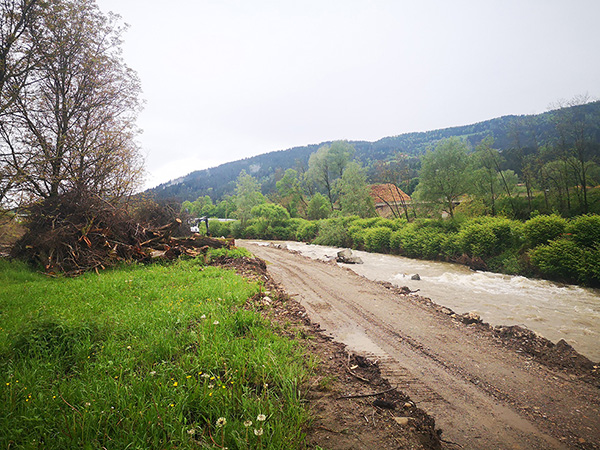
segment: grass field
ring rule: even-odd
[[[205,266],[196,260],[179,261],[170,265],[126,266],[99,274],[89,274],[76,278],[49,278],[17,263],[0,260],[0,448],[88,449],[168,449],[172,448],[289,449],[303,447],[303,428],[309,419],[299,396],[299,387],[307,379],[312,363],[295,342],[277,335],[270,324],[245,304],[260,288],[231,271]]]

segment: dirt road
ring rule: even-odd
[[[527,357],[506,348],[495,338],[453,320],[447,315],[426,307],[414,298],[396,294],[377,283],[365,279],[337,265],[312,260],[285,250],[238,240],[237,245],[245,247],[266,261],[270,275],[306,308],[311,318],[337,340],[346,344],[353,351],[378,361],[384,376],[409,396],[423,409],[435,418],[438,427],[443,430],[442,437],[467,449],[527,449],[600,448],[600,392],[596,387],[541,365]],[[459,448],[449,444],[447,448]]]

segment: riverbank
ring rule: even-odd
[[[472,312],[478,314],[483,321],[494,325],[521,326],[554,342],[564,340],[585,356],[596,362],[600,361],[600,348],[597,344],[600,339],[600,290],[556,283],[551,281],[470,270],[459,264],[413,259],[399,256],[365,252],[353,250],[354,254],[361,258],[365,264],[347,265],[346,267],[358,274],[372,280],[390,283],[398,287],[406,286],[413,291],[461,314]],[[311,258],[325,260],[335,257],[340,248],[308,244],[292,241],[271,241]],[[418,272],[420,280],[410,279]]]

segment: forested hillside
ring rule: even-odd
[[[512,169],[519,175],[518,159],[524,155],[535,152],[542,146],[560,140],[560,129],[557,125],[557,111],[550,111],[539,115],[517,116],[506,116],[474,124],[425,132],[408,133],[392,137],[386,137],[374,142],[360,141],[350,142],[356,150],[355,156],[366,168],[370,178],[374,178],[377,162],[393,160],[398,154],[418,156],[425,153],[427,149],[433,149],[441,140],[453,137],[457,137],[465,140],[469,148],[473,149],[486,137],[491,136],[494,140],[494,147],[503,153],[507,169]],[[309,156],[321,146],[331,142],[325,142],[265,154],[224,164],[214,168],[193,172],[183,177],[152,189],[157,198],[174,198],[180,201],[188,200],[192,201],[200,196],[209,195],[215,202],[225,195],[234,193],[236,180],[242,170],[256,178],[260,183],[264,194],[268,194],[276,190],[275,184],[283,175],[286,169],[293,168],[302,173],[307,169]],[[600,113],[600,102],[596,102],[560,109],[561,114],[572,114],[598,117]],[[597,129],[595,142],[600,142],[600,136]]]

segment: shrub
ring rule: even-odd
[[[264,229],[258,223],[254,223],[249,225],[244,229],[243,228],[242,234],[243,238],[248,239],[260,239],[264,238]]]
[[[318,226],[316,222],[307,221],[305,224],[300,225],[296,233],[296,239],[303,242],[310,242],[317,236],[318,230]]]
[[[536,247],[540,245],[544,245],[560,236],[564,233],[567,223],[565,219],[555,214],[550,215],[539,215],[525,222],[523,228],[523,232],[528,245],[532,248]]]
[[[440,254],[442,254],[449,258],[455,256],[459,256],[461,253],[460,242],[458,237],[458,233],[454,232],[452,233],[446,233],[441,235],[440,244]]]
[[[490,256],[496,256],[507,250],[519,247],[522,233],[520,224],[518,222],[504,218],[497,218],[487,217],[473,220],[461,229],[458,235],[458,239],[460,247],[463,252],[472,256],[477,256],[481,257]]]
[[[365,246],[368,251],[375,252],[385,252],[389,251],[390,245],[390,238],[392,231],[390,228],[383,226],[372,228],[367,230],[365,234]]]
[[[393,252],[398,253],[400,252],[401,242],[401,237],[402,231],[398,230],[393,232],[392,233],[390,237],[390,250]]]
[[[600,245],[600,216],[596,215],[584,215],[573,219],[566,225],[566,232],[572,234],[572,239],[581,247],[593,248]]]
[[[410,257],[429,259],[434,259],[438,257],[441,252],[441,247],[445,237],[445,232],[436,227],[423,226],[423,224],[412,223],[393,233],[390,239],[390,245],[393,250],[398,250],[400,254]]]
[[[579,281],[585,284],[598,286],[600,283],[600,245],[594,249],[586,248],[582,251],[582,256],[579,262],[577,270]]]
[[[352,247],[356,249],[361,249],[365,248],[366,229],[360,226],[356,225],[351,225],[348,229],[349,236],[352,241]]]
[[[533,266],[542,276],[557,280],[570,281],[578,279],[578,266],[582,260],[583,252],[573,240],[563,238],[552,241],[546,245],[541,245],[533,249],[528,252]]]
[[[320,245],[325,245],[339,247],[347,247],[351,246],[350,238],[342,221],[333,219],[328,220],[319,221],[319,230],[318,234],[314,240],[314,243]]]
[[[290,220],[286,221],[285,225],[291,232],[293,237],[290,239],[296,239],[296,235],[300,227],[309,222],[308,220],[301,218],[291,218]]]
[[[295,234],[294,230],[289,227],[283,226],[275,226],[269,229],[269,234],[272,236],[271,239],[284,240],[295,240]]]
[[[458,237],[458,242],[462,252],[469,255],[482,257],[494,254],[498,242],[494,233],[490,227],[480,224],[472,224],[460,231]]]
[[[217,220],[209,220],[209,229],[212,236],[221,237],[219,236],[227,237],[231,236],[232,232],[231,231],[231,227],[234,222],[221,222]],[[200,231],[203,232],[204,224],[202,223],[200,227]]]

